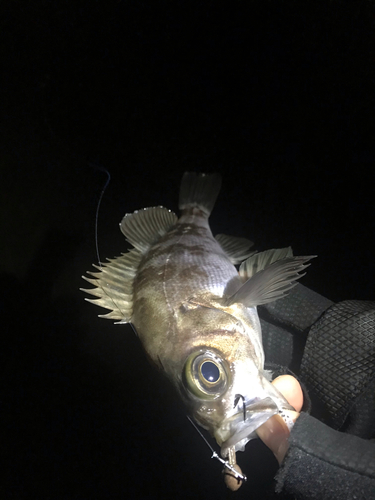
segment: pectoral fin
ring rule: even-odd
[[[280,249],[272,249],[257,253],[255,255],[251,255],[246,261],[242,263],[239,269],[239,273],[242,278],[249,279],[258,272],[265,269],[274,262],[277,261],[293,257],[293,252],[291,247],[288,247]]]
[[[287,292],[297,284],[296,281],[305,274],[299,274],[310,265],[305,263],[316,256],[305,256],[301,257],[290,257],[274,262],[264,269],[254,274],[251,278],[247,280],[237,292],[228,299],[227,304],[241,303],[247,307],[252,307],[271,302],[283,297],[287,294]]]

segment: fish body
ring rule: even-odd
[[[182,213],[179,219],[174,213],[162,207],[153,207],[125,215],[120,224],[121,231],[134,248],[129,252],[100,266],[95,266],[99,271],[86,279],[96,287],[86,291],[97,297],[93,302],[110,310],[104,317],[115,319],[120,323],[132,323],[150,360],[164,371],[186,404],[190,416],[215,437],[224,458],[243,448],[255,435],[255,430],[275,413],[293,409],[281,394],[271,383],[265,370],[261,328],[256,306],[282,297],[294,286],[311,257],[293,257],[290,248],[257,253],[249,250],[252,244],[249,240],[221,235],[214,237],[210,229],[208,219],[220,189],[221,179],[217,173],[209,175],[185,173],[181,183],[179,207]],[[241,263],[239,271],[234,265]]]

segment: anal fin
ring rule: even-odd
[[[223,234],[217,234],[215,238],[230,260],[234,265],[240,264],[243,261],[248,258],[256,252],[248,250],[255,244],[253,242],[245,238],[231,236]]]

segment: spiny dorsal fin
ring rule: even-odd
[[[87,272],[95,278],[82,277],[96,288],[91,289],[85,289],[81,288],[81,290],[97,297],[97,299],[86,299],[86,300],[111,311],[110,313],[98,316],[108,319],[112,319],[119,320],[118,323],[128,323],[131,319],[133,307],[133,281],[139,264],[142,258],[142,254],[138,249],[134,249],[129,252],[119,257],[113,259],[109,259],[109,263],[103,263],[101,267],[94,265],[100,272]]]
[[[256,251],[250,251],[249,253],[249,248],[255,244],[253,242],[245,238],[231,236],[223,234],[218,234],[214,237],[218,242],[230,260],[232,264],[236,265],[249,258]]]
[[[227,304],[241,303],[247,307],[252,307],[271,302],[285,296],[288,291],[296,285],[295,281],[302,277],[305,274],[300,274],[304,269],[310,265],[305,263],[316,256],[306,256],[302,257],[292,257],[274,262],[266,268],[258,272],[248,279],[236,293],[228,299]]]
[[[276,261],[288,258],[293,257],[292,247],[287,247],[280,249],[272,249],[257,253],[249,257],[246,261],[242,263],[239,269],[239,273],[242,278],[249,279],[258,272],[266,268],[271,264]]]
[[[146,208],[124,216],[120,224],[120,228],[127,240],[129,242],[142,253],[146,253],[152,244],[169,231],[177,222],[177,216],[172,211],[160,206],[156,207]]]
[[[109,263],[104,263],[100,266],[93,265],[99,272],[87,272],[94,278],[82,277],[96,288],[81,290],[99,298],[96,299],[85,299],[99,306],[110,310],[111,312],[100,317],[119,320],[118,323],[130,323],[133,310],[133,282],[139,265],[144,253],[177,222],[177,216],[168,209],[161,207],[153,207],[125,215],[120,224],[121,230],[127,239],[135,248],[122,256],[114,259],[109,259]]]
[[[185,172],[181,182],[179,200],[179,207],[181,211],[188,208],[197,207],[203,211],[208,217],[212,211],[221,187],[221,175],[216,173],[212,174],[200,174],[193,172]]]

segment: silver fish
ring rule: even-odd
[[[121,231],[134,248],[121,256],[96,267],[99,272],[89,272],[91,278],[83,277],[96,288],[85,290],[98,299],[85,299],[111,311],[102,317],[133,325],[150,359],[165,372],[185,402],[190,416],[217,440],[223,458],[229,457],[231,465],[235,464],[235,452],[244,449],[246,443],[256,436],[255,430],[272,416],[280,412],[293,409],[279,391],[271,384],[269,374],[265,371],[261,328],[256,306],[282,298],[296,283],[312,256],[294,258],[290,247],[257,253],[249,250],[253,244],[250,240],[219,234],[214,238],[207,222],[221,186],[221,177],[217,174],[204,175],[187,172],[182,179],[179,202],[181,218],[162,206],[149,208],[125,215],[120,224]],[[239,270],[234,266],[240,264]]]

